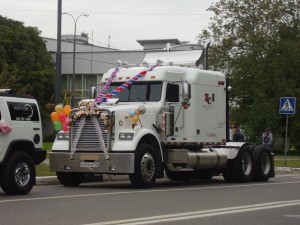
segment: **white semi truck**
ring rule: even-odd
[[[224,74],[218,72],[175,66],[153,66],[149,67],[137,67],[113,69],[103,76],[104,88],[95,99],[82,100],[78,108],[72,110],[70,115],[71,123],[69,132],[60,131],[57,135],[50,154],[50,170],[55,171],[60,182],[66,186],[77,186],[83,181],[86,174],[128,174],[131,182],[135,187],[144,188],[152,187],[158,179],[165,175],[172,180],[209,179],[222,173],[225,181],[232,182],[266,181],[275,176],[274,169],[274,157],[270,150],[263,145],[257,146],[244,142],[229,142],[228,99],[229,88]]]

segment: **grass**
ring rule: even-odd
[[[41,163],[41,164],[36,166],[36,176],[40,177],[41,176],[54,176],[56,175],[55,172],[50,171],[50,169],[49,164],[44,162],[45,163]],[[46,158],[49,159],[49,153],[52,147],[53,142],[44,142],[43,145],[43,149],[47,151],[47,155]]]
[[[54,176],[57,174],[54,172],[50,171],[49,164],[44,163],[40,163],[42,164],[36,166],[36,175],[37,177],[46,176]]]
[[[53,144],[52,142],[44,142],[43,144],[43,148],[45,151],[46,149],[48,153],[51,149]]]
[[[287,158],[286,162],[286,166],[285,164],[285,160],[281,160],[281,159],[279,160],[275,160],[274,164],[276,165],[274,166],[281,167],[289,167],[296,168],[300,168],[300,160],[288,160]]]
[[[280,167],[287,167],[296,168],[300,168],[300,151],[298,150],[293,150],[289,149],[291,150],[287,151],[287,159],[285,163],[285,153],[283,152],[275,152],[275,163],[274,161],[275,166]]]

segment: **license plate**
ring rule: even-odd
[[[80,167],[90,168],[94,168],[99,167],[99,162],[80,162]]]

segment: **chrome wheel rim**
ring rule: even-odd
[[[246,152],[243,156],[242,161],[242,170],[245,175],[249,175],[251,173],[252,167],[252,161],[250,153]]]
[[[271,161],[270,157],[268,153],[264,153],[262,156],[261,167],[263,174],[267,175],[270,171],[271,167]]]
[[[15,181],[19,186],[25,186],[29,183],[30,179],[30,169],[28,165],[26,163],[22,162],[20,163],[18,163],[14,171],[14,175]]]
[[[147,153],[143,156],[141,163],[141,172],[142,176],[146,182],[148,182],[153,178],[155,171],[155,163],[153,158],[151,154]]]

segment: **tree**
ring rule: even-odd
[[[9,88],[15,91],[19,94],[31,95],[37,99],[41,108],[42,113],[45,115],[44,108],[45,103],[50,99],[54,91],[54,77],[55,73],[54,68],[54,64],[50,54],[47,50],[44,41],[39,35],[40,33],[36,27],[25,27],[22,22],[16,21],[6,18],[0,16],[0,88]]]
[[[300,3],[296,0],[222,0],[210,6],[208,10],[214,13],[208,29],[201,32],[198,37],[200,42],[208,38],[212,40],[213,44],[210,50],[210,65],[213,65],[214,69],[223,71],[229,79],[233,89],[231,96],[234,107],[231,107],[231,118],[240,122],[246,130],[247,134],[253,140],[261,135],[262,131],[267,127],[271,127],[273,133],[281,135],[285,126],[284,121],[284,117],[279,115],[279,98],[285,96],[291,96],[300,99],[300,91],[298,87],[300,86]],[[290,127],[291,141],[297,144],[297,139],[300,144],[296,131],[300,131],[300,115],[297,114],[291,118],[293,126]]]

